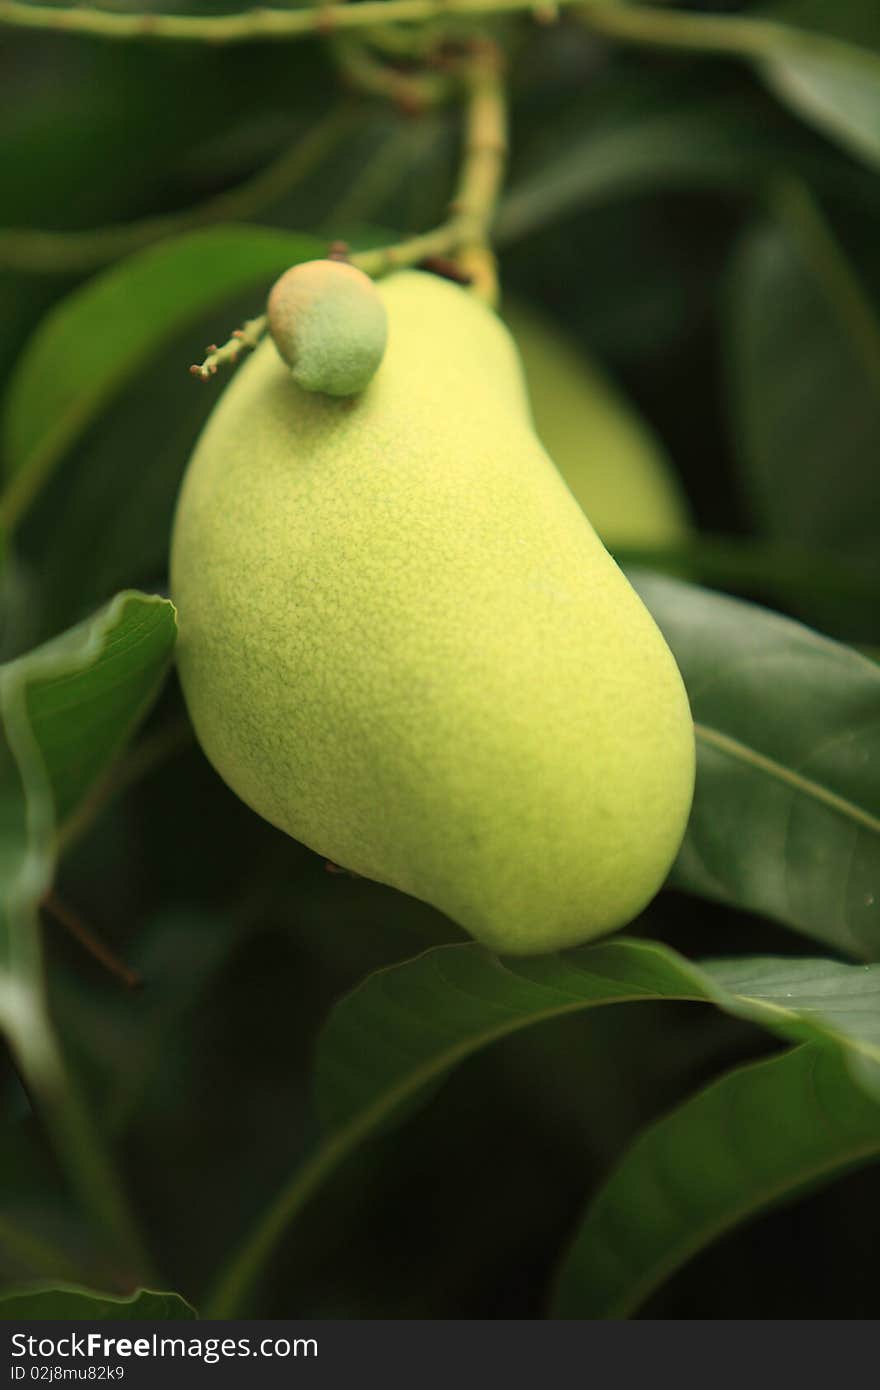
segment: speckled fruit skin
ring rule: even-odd
[[[336,863],[432,903],[486,944],[503,953],[533,953],[572,946],[629,922],[660,887],[683,836],[695,774],[693,726],[678,669],[653,620],[598,539],[532,431],[517,352],[501,321],[461,288],[421,272],[402,272],[381,284],[391,331],[384,365],[364,394],[344,403],[298,391],[270,343],[260,348],[227,389],[196,447],[182,490],[173,537],[172,586],[180,621],[179,670],[201,746],[227,783],[263,817]]]
[[[302,389],[346,397],[364,390],[380,365],[387,342],[387,317],[384,304],[372,280],[353,265],[333,260],[317,260],[298,264],[286,271],[271,288],[267,304],[268,329],[278,351],[290,368],[295,381]]]
[[[610,380],[551,323],[520,302],[504,300],[504,318],[514,336],[524,366],[535,431],[602,540],[610,547],[675,545],[686,541],[691,533],[687,504],[671,465],[654,436]]]

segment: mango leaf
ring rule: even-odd
[[[828,34],[880,53],[880,11],[873,0],[842,0],[830,7],[825,0],[763,0],[756,8],[758,13],[788,25]]]
[[[0,1021],[14,1022],[28,988],[40,993],[38,980],[30,971],[38,965],[33,926],[34,908],[52,880],[58,826],[84,799],[146,713],[164,679],[170,661],[176,630],[174,608],[167,600],[132,592],[121,594],[94,617],[34,651],[0,668],[0,706],[4,733],[0,749],[0,903]]]
[[[796,622],[746,602],[732,599],[674,580],[637,573],[630,576],[668,641],[684,677],[695,722],[698,756],[696,792],[688,830],[671,877],[671,885],[766,915],[859,959],[880,959],[880,786],[876,772],[880,755],[880,671],[874,662]]]
[[[668,188],[700,188],[739,191],[761,188],[771,176],[795,170],[812,184],[838,196],[871,198],[863,172],[850,167],[805,132],[802,139],[784,116],[757,104],[752,93],[697,93],[684,99],[666,86],[650,101],[641,90],[622,110],[609,110],[609,93],[603,105],[579,112],[578,125],[562,138],[557,130],[548,149],[538,148],[513,183],[500,208],[493,233],[500,245],[511,244],[583,208]]]
[[[800,26],[796,9],[793,23],[784,23],[752,13],[719,16],[677,9],[648,15],[597,16],[599,27],[611,34],[674,49],[739,57],[751,61],[775,91],[796,113],[842,145],[875,165],[880,161],[880,124],[878,118],[880,91],[880,53],[819,29]]]
[[[744,481],[757,523],[768,536],[810,547],[840,549],[853,556],[876,557],[876,518],[880,513],[880,325],[863,290],[817,208],[802,189],[789,185],[776,204],[777,217],[749,229],[735,258],[727,300],[730,394]]]
[[[678,16],[668,21],[686,47],[702,47],[704,38],[709,52],[738,53],[752,61],[773,92],[803,119],[853,153],[875,166],[880,162],[880,55],[872,49],[811,26],[798,6],[785,9],[786,23],[749,15],[732,16],[713,27],[712,16]],[[824,11],[843,8],[824,6]]]
[[[477,1048],[541,1019],[591,1006],[642,998],[705,1001],[796,1041],[819,1038],[845,1046],[861,1083],[880,1094],[880,966],[855,966],[819,959],[742,958],[693,964],[663,945],[617,937],[609,942],[553,955],[526,959],[500,958],[475,945],[437,947],[402,965],[376,972],[335,1008],[321,1037],[316,1068],[317,1101],[323,1128],[330,1133],[379,1106],[390,1115],[402,1086],[408,1094]]]
[[[66,1151],[74,1180],[99,1223],[137,1259],[137,1241],[112,1173],[64,1067],[47,1009],[36,908],[53,880],[59,823],[78,809],[145,714],[162,685],[171,657],[176,630],[174,608],[167,600],[131,592],[120,594],[100,614],[0,670],[0,707],[3,737],[0,743],[0,1028],[6,1033],[33,1094],[44,1104],[46,1120],[59,1146]]]
[[[842,42],[839,46],[818,48],[795,46],[760,66],[760,71],[771,90],[797,113],[875,167],[880,166],[880,55]]]
[[[57,826],[83,800],[146,713],[164,679],[170,661],[176,628],[173,608],[169,601],[135,593],[122,593],[98,615],[0,670],[0,697],[4,738],[0,750],[0,890],[3,894],[0,939],[0,1020],[22,1044],[30,1033],[30,1007],[43,1011],[34,916],[36,905],[52,881]]]
[[[248,285],[266,284],[291,263],[320,253],[325,244],[310,237],[255,227],[224,226],[173,239],[130,257],[78,288],[47,315],[29,342],[12,375],[5,401],[3,447],[7,486],[0,504],[0,515],[9,526],[19,519],[59,459],[110,399],[168,339],[207,308]]]
[[[149,1321],[194,1320],[199,1315],[179,1294],[140,1289],[128,1296],[104,1294],[73,1286],[24,1290],[0,1297],[0,1320],[62,1319],[95,1321],[116,1320],[140,1320]]]
[[[320,1039],[316,1067],[317,1106],[326,1137],[296,1173],[228,1269],[210,1305],[210,1316],[226,1316],[240,1308],[265,1258],[310,1195],[357,1145],[429,1096],[455,1066],[481,1048],[526,1026],[586,1008],[645,999],[704,1001],[792,1040],[816,1039],[841,1047],[854,1078],[880,1098],[880,969],[816,960],[756,960],[695,966],[664,946],[618,937],[607,943],[543,957],[501,960],[477,945],[439,947],[401,965],[376,972],[334,1009]]]
[[[10,735],[19,758],[25,790],[31,787],[26,759],[39,756],[43,787],[51,797],[53,821],[59,826],[91,789],[148,710],[162,684],[170,662],[176,630],[174,607],[167,599],[131,592],[119,594],[103,611],[22,658],[7,664],[1,675],[4,708],[22,720],[17,733],[30,744],[26,752],[14,733]]]
[[[640,1134],[592,1200],[561,1269],[552,1312],[556,1318],[620,1319],[631,1314],[655,1289],[702,1248],[738,1224],[820,1182],[880,1156],[880,1105],[854,1085],[839,1051],[810,1044],[730,1072]]]

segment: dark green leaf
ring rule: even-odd
[[[108,997],[107,989],[87,989],[88,982],[66,977],[64,994],[55,996],[55,1009],[62,1033],[76,1039],[77,1050],[97,1077],[105,1128],[116,1135],[136,1121],[143,1131],[159,1110],[167,1115],[190,1086],[195,1094],[206,1065],[198,1047],[193,1047],[192,1036],[216,996],[220,977],[242,935],[240,924],[217,917],[177,911],[142,925],[125,958],[146,984],[135,996],[121,991]],[[175,1056],[175,1066],[170,1073],[167,1064],[169,1049]]]
[[[816,56],[808,54],[780,58],[763,66],[764,76],[773,91],[799,113],[875,166],[880,166],[880,57],[872,53],[851,48],[838,54]]]
[[[664,88],[650,101],[641,90],[624,103],[607,93],[603,110],[588,106],[563,141],[557,134],[547,149],[538,149],[503,201],[494,230],[501,245],[517,241],[582,208],[669,188],[759,191],[768,178],[795,169],[818,186],[838,194],[870,198],[867,180],[836,156],[815,148],[812,138],[798,139],[789,122],[758,105],[750,93],[696,94],[686,100]]]
[[[396,967],[376,972],[335,1008],[320,1040],[316,1073],[318,1107],[327,1137],[290,1181],[225,1276],[212,1305],[212,1316],[226,1316],[239,1308],[265,1256],[314,1191],[350,1151],[429,1094],[457,1064],[481,1048],[524,1027],[585,1008],[642,1000],[671,999],[710,1003],[786,1037],[839,1043],[855,1076],[880,1096],[880,1011],[876,1006],[879,988],[877,968],[839,965],[831,962],[763,959],[696,966],[662,945],[619,938],[608,943],[532,959],[501,960],[477,945],[439,947]]]
[[[0,1025],[8,1034],[26,1075],[37,1088],[59,1089],[61,1067],[45,1005],[36,910],[53,877],[59,821],[79,807],[154,700],[169,666],[176,630],[174,609],[165,599],[125,592],[87,623],[0,669],[0,704],[3,720],[0,778]]]
[[[195,1320],[198,1313],[178,1294],[140,1289],[126,1297],[99,1293],[71,1286],[51,1288],[36,1288],[0,1297],[0,1320],[24,1321],[38,1319],[156,1321]]]
[[[562,1318],[618,1319],[629,1315],[684,1262],[732,1227],[806,1188],[880,1155],[880,1106],[854,1086],[838,1051],[808,1045],[729,1073],[640,1135],[592,1201],[561,1271],[552,1315]]]
[[[821,217],[804,192],[791,187],[777,203],[778,219],[755,226],[746,236],[737,255],[728,293],[731,393],[744,477],[756,518],[766,533],[782,540],[876,558],[876,521],[880,508],[880,326],[863,291]]]
[[[17,521],[59,459],[111,398],[174,333],[208,307],[247,285],[268,284],[286,265],[319,253],[325,244],[309,237],[261,228],[230,226],[194,233],[136,254],[91,280],[60,303],[39,326],[14,371],[6,398],[3,436],[7,487],[0,511],[9,525]]]
[[[636,573],[632,579],[672,648],[684,677],[696,726],[698,769],[694,804],[686,837],[673,872],[673,885],[764,914],[860,959],[880,959],[880,789],[876,772],[880,761],[880,671],[873,662],[795,622],[758,607],[668,579]]]
[[[152,703],[169,667],[176,631],[174,606],[163,598],[130,592],[118,595],[103,611],[25,656],[7,664],[0,675],[4,708],[16,722],[6,726],[21,767],[24,786],[50,798],[52,819],[58,826],[85,796],[131,734]]]
[[[642,999],[676,998],[710,1002],[792,1039],[834,1039],[846,1047],[862,1081],[880,1093],[880,968],[843,965],[831,961],[760,958],[693,964],[659,944],[620,939],[551,956],[521,960],[501,959],[473,945],[439,947],[405,964],[375,973],[336,1008],[320,1040],[317,1063],[317,1095],[324,1128],[330,1133],[381,1112],[382,1117],[468,1054],[507,1034],[555,1015],[598,1005]]]
[[[636,9],[629,14],[596,15],[594,22],[613,36],[670,49],[750,59],[797,113],[828,135],[876,165],[880,157],[880,133],[877,99],[880,94],[880,53],[799,24],[796,10],[793,23],[782,23],[751,14],[716,15],[675,9],[653,13]]]
[[[819,0],[779,0],[761,7],[762,13],[802,30],[822,32],[846,42],[825,51],[793,47],[765,65],[764,74],[772,90],[796,112],[875,165],[880,161],[880,25],[877,6],[870,0],[851,0],[830,6]]]
[[[139,1242],[114,1175],[60,1054],[47,1006],[36,909],[53,880],[60,818],[77,810],[144,715],[168,672],[176,631],[174,608],[165,599],[124,592],[90,621],[0,669],[0,706],[3,736],[0,751],[0,1028],[7,1036],[34,1099],[45,1107],[44,1117],[98,1231],[137,1266],[141,1258]]]
[[[113,1272],[97,1260],[93,1265],[85,1256],[86,1250],[100,1255],[89,1238],[87,1220],[73,1205],[59,1180],[57,1171],[40,1140],[40,1129],[23,1088],[15,1082],[9,1082],[0,1094],[4,1103],[0,1123],[0,1284],[5,1289],[28,1286],[36,1281],[74,1283],[83,1279],[88,1268],[87,1282],[98,1287],[113,1278]]]

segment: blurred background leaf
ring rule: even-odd
[[[832,132],[844,144],[877,167],[880,162],[880,55],[850,50],[835,56],[796,56],[779,58],[764,66],[765,77],[773,91],[820,127]]]
[[[0,511],[8,526],[19,519],[60,457],[113,395],[175,331],[198,316],[199,311],[248,284],[271,281],[285,267],[321,250],[315,239],[256,229],[219,228],[193,234],[138,253],[91,282],[64,301],[43,323],[14,371],[5,403],[4,446],[8,480]]]
[[[842,200],[873,198],[863,174],[747,85],[740,76],[723,75],[712,82],[698,72],[678,70],[658,76],[624,71],[623,77],[594,84],[558,132],[542,131],[515,154],[514,175],[498,216],[496,231],[502,245],[514,242],[575,211],[648,191],[695,188],[759,198],[768,179],[796,169],[814,186]]]
[[[778,218],[752,227],[745,235],[734,260],[728,295],[728,327],[731,413],[738,441],[744,482],[758,527],[771,537],[876,559],[876,516],[880,510],[880,485],[876,461],[880,447],[880,325],[872,303],[815,204],[799,185],[787,185],[776,202]],[[867,614],[857,606],[847,619],[850,635],[876,620],[876,603]]]
[[[807,120],[814,122],[875,167],[880,161],[880,29],[876,8],[862,0],[850,0],[832,7],[810,0],[779,0],[760,6],[760,13],[804,31],[826,34],[842,41],[838,51],[799,51],[796,44],[788,52],[780,45],[780,52],[763,65],[763,73],[772,90]]]

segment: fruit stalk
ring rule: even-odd
[[[436,228],[398,244],[374,249],[355,255],[352,259],[356,266],[375,278],[395,269],[407,268],[434,257],[452,256],[477,248],[487,248],[489,231],[504,178],[507,152],[507,108],[500,50],[492,40],[484,38],[476,42],[462,70],[467,95],[461,169],[447,219]]]
[[[494,264],[489,245],[489,232],[504,179],[507,153],[507,108],[501,51],[493,41],[483,37],[474,43],[461,71],[467,94],[460,174],[447,219],[436,228],[395,244],[358,253],[350,258],[352,265],[376,279],[395,269],[408,268],[436,257],[460,258],[473,280],[476,295],[494,303],[496,286]],[[251,319],[222,346],[212,348],[204,361],[189,368],[193,375],[206,380],[224,363],[235,363],[245,350],[256,347],[266,332],[266,314]]]

